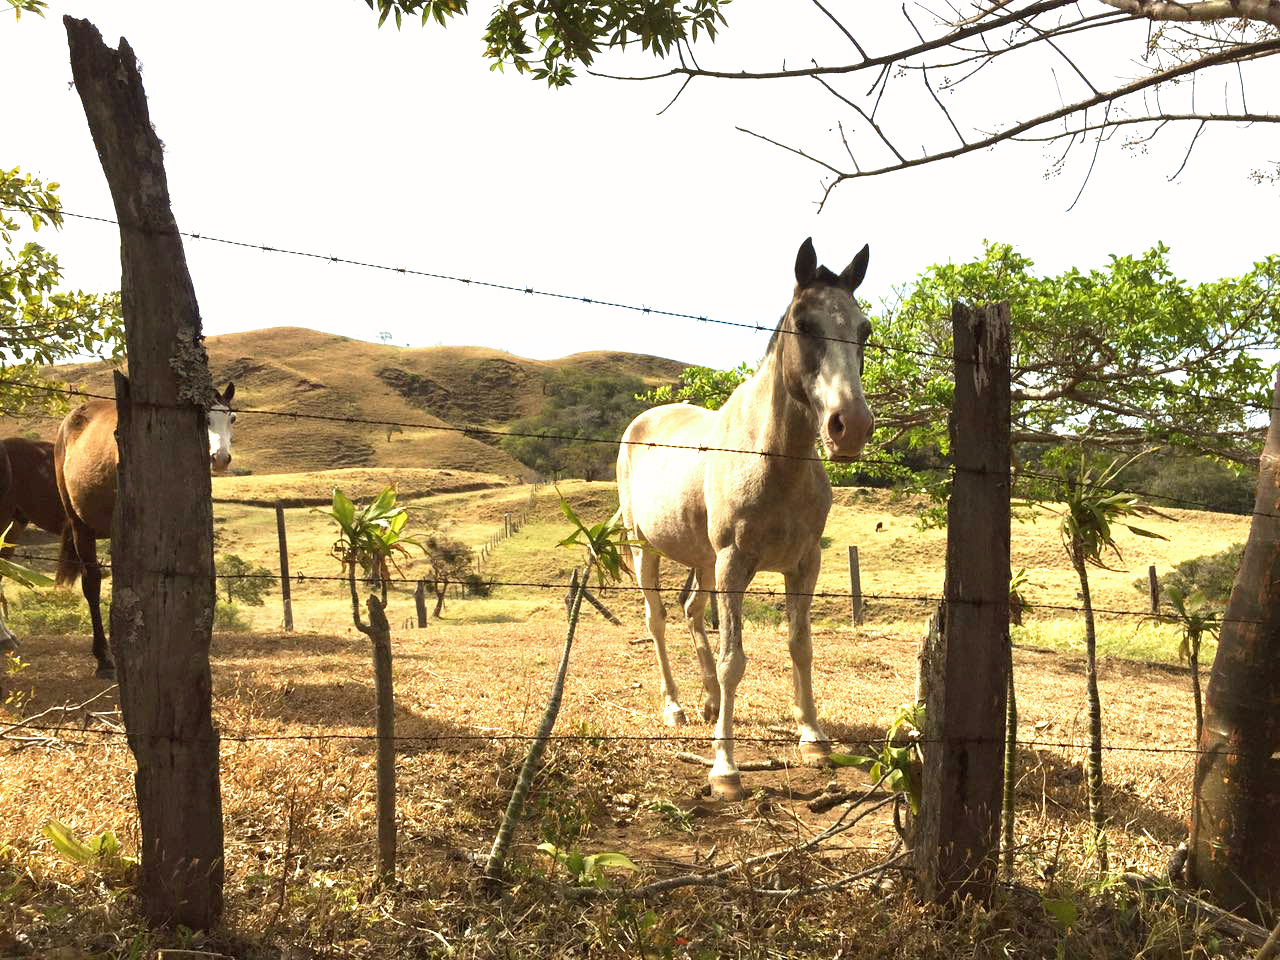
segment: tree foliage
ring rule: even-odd
[[[273,589],[273,572],[266,567],[257,566],[235,554],[227,554],[220,557],[216,565],[218,579],[228,604],[239,602],[252,606],[261,606],[265,604],[265,598]]]
[[[437,602],[432,616],[439,617],[443,609],[448,586],[451,582],[464,583],[473,575],[472,569],[474,558],[472,549],[461,541],[438,532],[428,535],[422,543],[430,573],[430,578]]]
[[[602,49],[637,45],[663,59],[681,44],[696,41],[701,35],[713,40],[725,20],[723,9],[731,0],[623,0],[617,3],[600,0],[511,0],[497,5],[484,33],[485,58],[492,61],[491,69],[501,71],[508,67],[558,88],[567,85],[576,77],[574,64],[589,68]],[[424,25],[433,20],[442,27],[451,18],[468,12],[468,0],[364,0],[379,16],[379,27],[391,16],[399,29],[405,17],[419,18]]]
[[[1039,276],[1032,261],[1007,244],[988,242],[978,259],[929,267],[874,323],[876,349],[869,352],[864,382],[880,427],[877,446],[947,449],[946,418],[952,404],[951,303],[1009,300],[1012,314],[1012,410],[1014,443],[1058,444],[1065,439],[1085,437],[1096,446],[1131,452],[1157,444],[1246,464],[1255,463],[1260,427],[1255,424],[1257,407],[1266,409],[1273,366],[1258,353],[1280,340],[1280,256],[1270,256],[1242,276],[1193,285],[1174,276],[1163,243],[1140,255],[1111,256],[1104,267]]]
[[[0,171],[0,332],[0,412],[11,414],[54,406],[58,395],[39,388],[46,384],[39,367],[89,357],[121,358],[124,349],[119,293],[99,294],[60,290],[62,275],[56,256],[34,240],[18,245],[14,236],[27,224],[34,233],[47,226],[60,227],[62,222],[56,182],[46,182],[16,167]]]

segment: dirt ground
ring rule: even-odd
[[[284,634],[218,635],[213,647],[214,717],[221,732],[229,929],[257,929],[273,911],[275,927],[367,874],[373,859],[373,701],[368,644],[354,635]],[[844,805],[817,815],[807,805],[835,780],[843,788],[867,781],[857,769],[822,770],[797,767],[744,774],[747,800],[728,804],[705,795],[706,769],[675,759],[681,749],[709,756],[710,725],[698,722],[674,732],[661,725],[653,650],[634,626],[613,627],[585,619],[575,645],[557,736],[537,779],[515,857],[540,876],[554,869],[533,846],[545,840],[564,850],[625,852],[647,880],[729,862],[808,839],[848,811]],[[548,625],[434,626],[395,634],[401,873],[453,885],[475,880],[466,853],[486,852],[517,767],[546,700],[563,640],[563,626]],[[1113,868],[1158,872],[1183,834],[1191,785],[1192,707],[1185,670],[1108,660],[1101,664],[1108,816]],[[18,742],[0,754],[0,836],[11,858],[60,885],[83,883],[75,868],[59,860],[40,830],[54,817],[86,836],[112,830],[129,850],[137,850],[131,758],[121,737],[101,733],[112,715],[86,721],[87,711],[115,710],[112,690],[83,711],[49,714],[31,725],[62,724],[46,743]],[[1084,681],[1081,660],[1054,652],[1019,650],[1014,654],[1020,712],[1019,875],[1034,879],[1087,859],[1083,787]],[[853,753],[866,751],[914,689],[916,636],[852,629],[815,636],[814,688],[827,733]],[[737,705],[738,759],[797,759],[789,713],[790,669],[784,632],[747,628],[748,665]],[[10,686],[30,692],[24,715],[87,700],[108,686],[94,679],[85,641],[32,636],[21,651],[30,665]],[[885,858],[897,840],[888,806],[818,852],[779,870],[770,883],[810,882]],[[693,717],[700,701],[695,662],[678,616],[669,623],[673,659],[685,706]],[[27,943],[47,942],[60,928],[46,916],[24,928]]]

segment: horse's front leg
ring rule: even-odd
[[[713,743],[715,756],[709,777],[712,795],[728,800],[741,800],[744,795],[740,774],[734,760],[734,744],[732,730],[734,703],[737,687],[745,671],[746,659],[742,641],[742,613],[743,595],[755,574],[755,563],[734,546],[718,552],[716,566],[716,582],[721,602],[720,652],[716,671],[721,693],[720,710]]]
[[[84,525],[74,520],[72,524],[75,550],[81,561],[81,581],[82,591],[89,608],[93,634],[93,644],[92,651],[98,665],[95,676],[102,679],[116,680],[115,666],[112,660],[102,619],[100,599],[101,585],[101,571],[96,552],[96,540]]]
[[[810,618],[813,592],[817,582],[821,556],[819,547],[815,544],[796,572],[785,574],[789,628],[789,646],[792,663],[793,695],[792,713],[799,730],[799,749],[802,759],[809,765],[824,765],[831,752],[831,744],[819,724],[812,688],[812,648]]]

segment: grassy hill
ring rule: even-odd
[[[218,386],[234,379],[239,416],[233,445],[234,468],[258,474],[292,473],[331,469],[404,467],[474,472],[526,479],[530,471],[496,446],[458,432],[465,427],[497,428],[540,410],[549,378],[566,369],[631,375],[653,385],[674,381],[686,364],[657,357],[603,351],[582,353],[551,361],[530,360],[489,348],[442,346],[412,349],[364,342],[296,327],[279,327],[207,338],[211,367]],[[56,375],[92,393],[111,394],[111,369],[103,362],[57,368]],[[394,431],[380,424],[298,419],[275,413],[316,415],[405,424]],[[33,421],[20,427],[51,439],[58,422]]]

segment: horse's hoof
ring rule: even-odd
[[[703,706],[702,715],[705,722],[713,723],[718,720],[719,714],[719,701],[707,701]]]
[[[734,773],[721,775],[711,775],[709,779],[712,796],[718,799],[734,802],[744,800],[745,794],[739,773],[735,771]]]
[[[827,768],[833,766],[830,757],[832,750],[830,741],[800,741],[799,750],[802,760],[806,766],[822,768]]]
[[[685,725],[687,721],[686,715],[682,708],[677,706],[673,708],[670,707],[664,710],[664,724],[669,727],[677,727]]]
[[[111,665],[99,666],[94,676],[99,679],[115,681],[117,679],[115,667]]]

